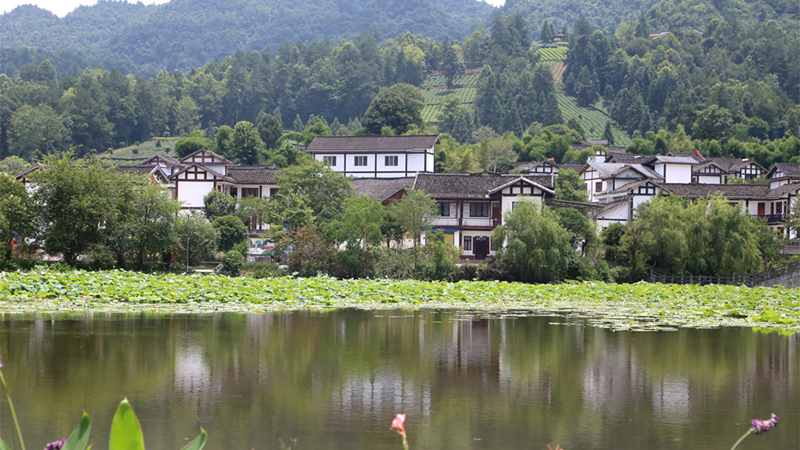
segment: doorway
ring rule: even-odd
[[[473,250],[476,260],[482,260],[486,259],[490,249],[489,238],[488,236],[474,236],[473,239]]]

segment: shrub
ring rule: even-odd
[[[244,259],[241,253],[237,251],[232,250],[227,252],[223,257],[221,262],[221,266],[223,271],[231,276],[240,276],[240,270],[243,264]]]
[[[460,280],[470,281],[474,280],[478,278],[478,266],[474,264],[467,264],[465,263],[459,267],[457,275],[457,279]]]

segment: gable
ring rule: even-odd
[[[171,179],[179,181],[228,181],[228,178],[212,170],[197,164],[194,164],[183,169],[170,177]]]
[[[201,149],[181,159],[180,162],[184,164],[218,165],[232,165],[232,162],[208,149]]]

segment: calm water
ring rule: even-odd
[[[107,449],[108,430],[116,404],[127,395],[141,419],[148,449],[179,449],[203,427],[211,434],[207,449],[280,449],[279,439],[296,450],[325,449],[401,449],[399,436],[387,430],[394,414],[405,411],[411,449],[543,449],[559,443],[564,449],[727,449],[748,428],[750,418],[768,418],[772,410],[782,417],[778,426],[765,435],[748,437],[739,449],[800,449],[800,339],[744,329],[694,330],[654,333],[613,332],[581,326],[562,318],[520,318],[465,320],[456,311],[370,312],[340,310],[326,313],[175,315],[0,316],[0,352],[29,450],[42,448],[45,443],[68,435],[85,409],[92,416],[94,449]],[[0,406],[0,430],[5,441],[12,441],[10,416],[4,394]]]

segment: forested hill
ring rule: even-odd
[[[93,59],[111,62],[122,70],[127,67],[142,75],[153,75],[162,68],[187,70],[217,59],[223,59],[238,50],[262,50],[270,44],[275,50],[280,43],[330,38],[334,44],[341,38],[351,38],[361,33],[377,31],[382,38],[394,37],[407,31],[438,39],[446,37],[462,40],[489,18],[495,8],[480,0],[174,0],[162,5],[133,4],[122,1],[101,0],[95,6],[79,8],[61,19],[49,12],[34,6],[21,6],[0,17],[0,35],[3,47],[27,47],[54,51],[66,48],[79,51]]]
[[[533,30],[537,30],[541,23],[546,20],[554,24],[557,30],[562,29],[567,30],[581,17],[585,17],[601,30],[612,31],[622,22],[633,22],[642,12],[650,9],[659,0],[507,0],[502,9],[503,14],[519,14],[524,17]]]

